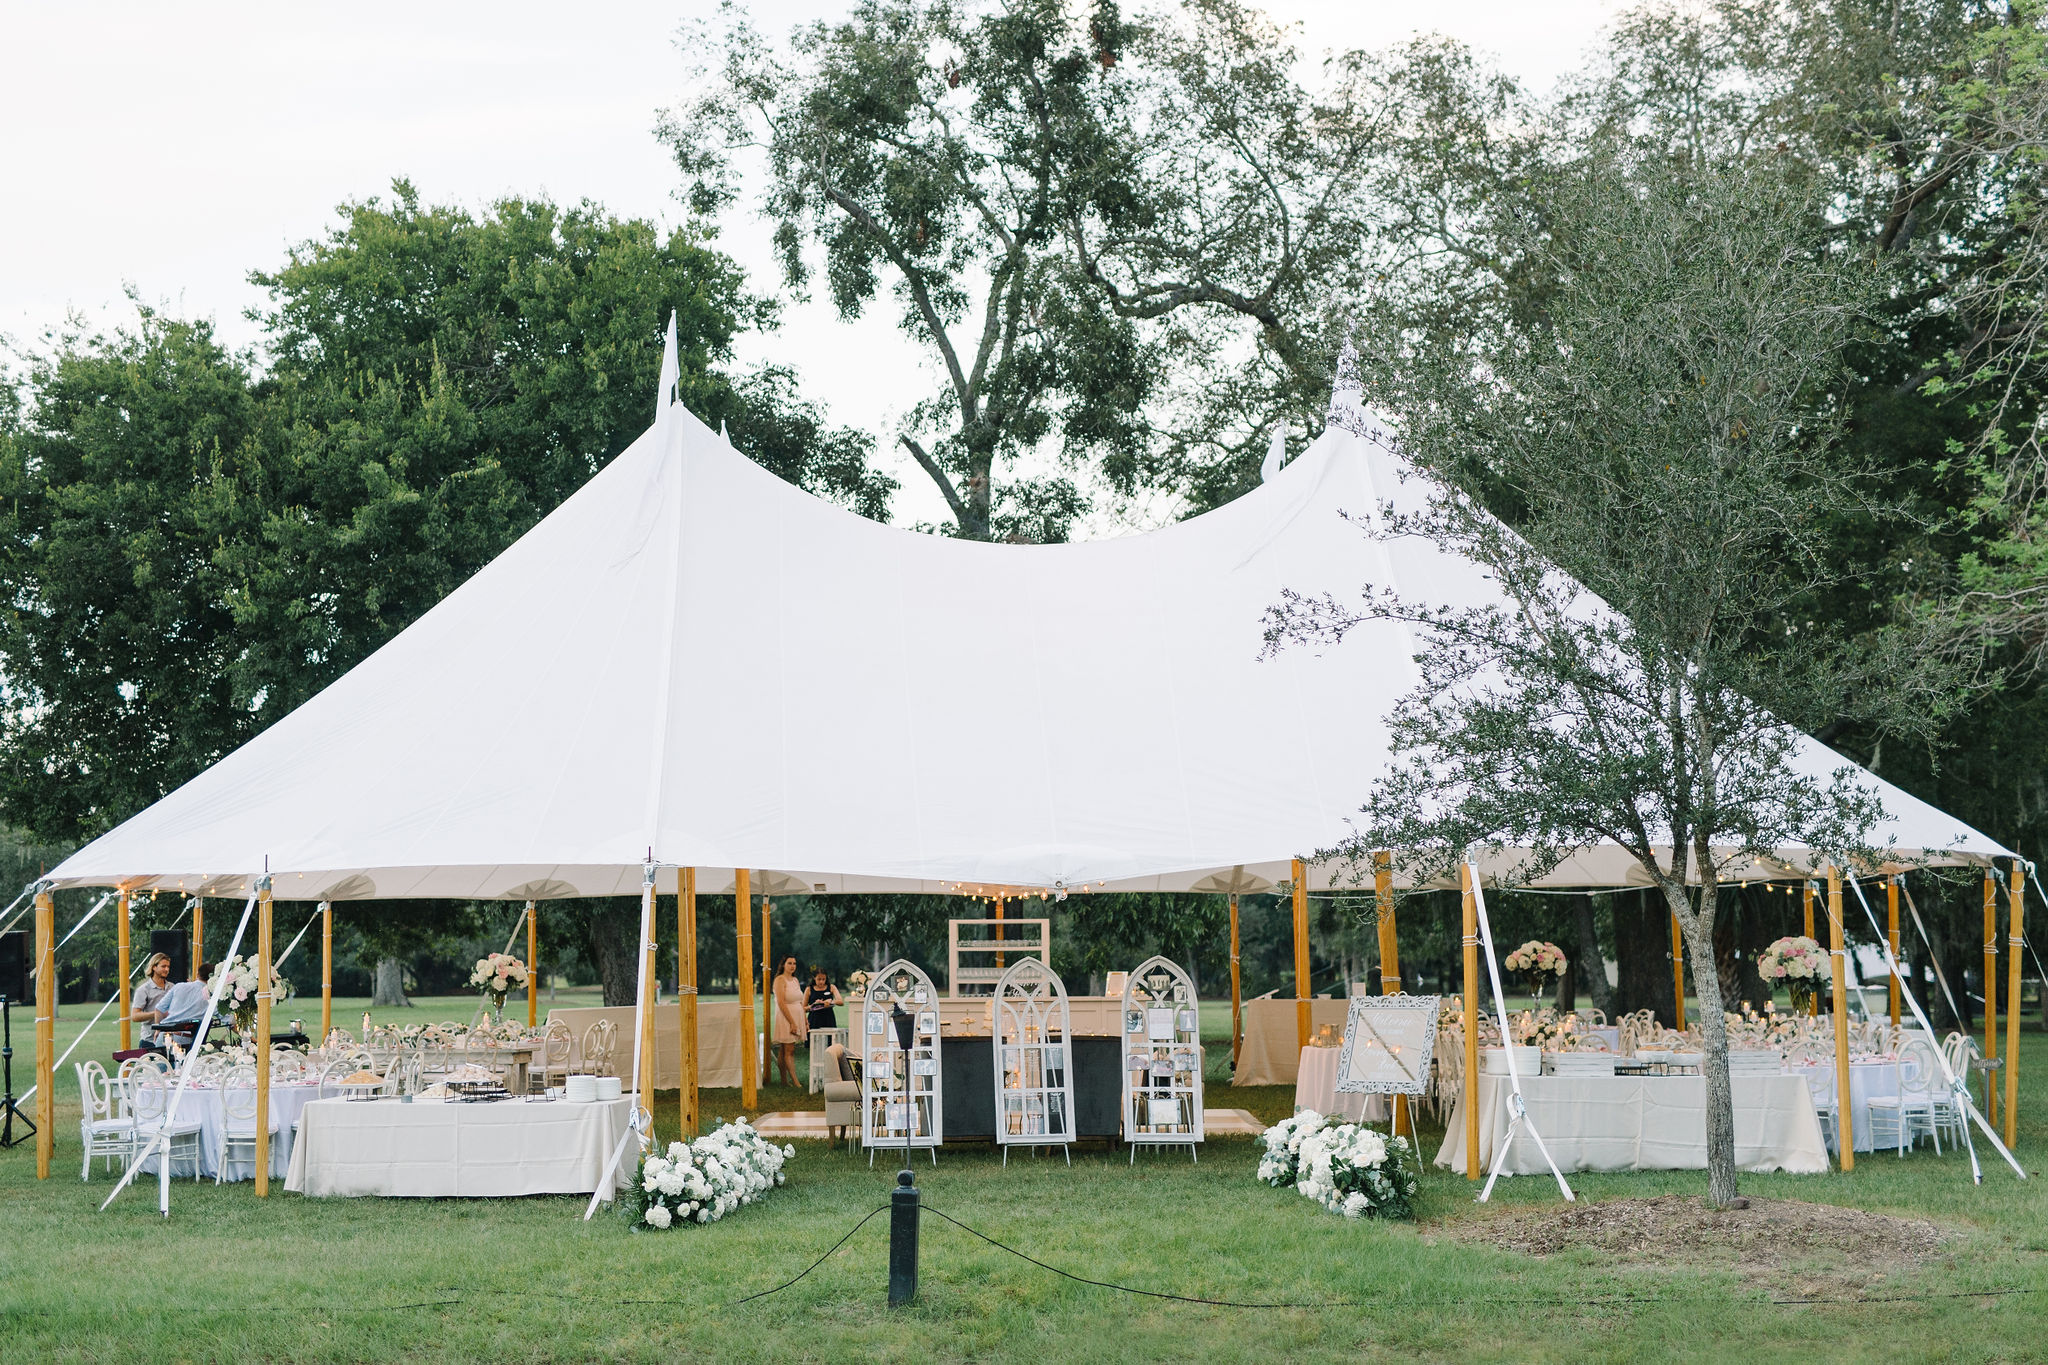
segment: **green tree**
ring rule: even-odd
[[[1543,873],[1573,851],[1603,841],[1629,853],[1682,930],[1693,962],[1714,963],[1722,879],[1749,857],[1800,844],[1839,860],[1863,847],[1878,807],[1846,768],[1822,780],[1787,765],[1797,738],[1786,722],[1854,707],[1859,721],[1897,734],[1928,735],[1959,695],[1954,676],[1927,661],[1925,642],[1904,632],[1858,643],[1794,614],[1841,573],[1828,506],[1873,500],[1868,470],[1839,440],[1843,352],[1875,294],[1872,267],[1815,251],[1807,186],[1771,169],[1615,153],[1587,160],[1537,188],[1554,291],[1540,327],[1478,337],[1457,348],[1387,346],[1385,391],[1413,460],[1445,482],[1426,512],[1382,532],[1420,535],[1484,567],[1505,595],[1501,605],[1460,610],[1380,592],[1354,604],[1292,600],[1276,611],[1275,643],[1339,638],[1364,620],[1400,620],[1416,633],[1422,679],[1391,717],[1396,768],[1371,798],[1354,857],[1386,847],[1421,877],[1447,876],[1472,848],[1529,848],[1524,875]],[[1717,1205],[1737,1196],[1726,1034],[1718,973],[1695,973],[1706,1059],[1709,1191]]]

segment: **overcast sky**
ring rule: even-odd
[[[317,6],[270,3],[49,3],[0,0],[0,124],[13,134],[0,209],[0,333],[28,347],[73,310],[101,323],[125,322],[124,285],[172,311],[213,318],[223,339],[242,345],[256,336],[242,312],[260,299],[246,272],[278,265],[288,247],[326,230],[338,202],[383,192],[393,177],[408,176],[429,202],[480,205],[499,195],[545,193],[559,200],[595,199],[615,214],[677,221],[676,172],[650,132],[657,110],[674,101],[682,68],[672,40],[679,22],[712,4],[630,0],[592,5],[367,0]],[[1304,51],[1387,46],[1420,29],[1448,33],[1494,54],[1509,72],[1543,90],[1580,60],[1619,6],[1611,0],[1472,0],[1444,8],[1370,0],[1272,0],[1270,12],[1299,24]],[[789,311],[779,333],[746,339],[743,360],[772,355],[793,365],[836,420],[868,428],[891,450],[895,418],[930,387],[917,351],[894,331],[887,309],[853,327],[816,305]],[[774,0],[749,6],[764,33],[845,12],[829,0]],[[775,285],[759,231],[745,218],[730,223],[720,244],[745,264],[762,290]],[[944,509],[912,464],[890,456],[904,485],[897,520],[938,520]]]

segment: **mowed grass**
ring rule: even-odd
[[[1852,1283],[1793,1263],[1776,1285],[1725,1268],[1675,1266],[1576,1251],[1538,1260],[1461,1238],[1475,1221],[1562,1207],[1549,1180],[1504,1180],[1487,1208],[1464,1177],[1429,1169],[1417,1225],[1352,1224],[1254,1180],[1257,1150],[1248,1139],[1211,1140],[1200,1157],[1079,1150],[1070,1169],[1058,1158],[951,1149],[915,1168],[927,1205],[1073,1275],[1191,1296],[1330,1307],[1228,1308],[1141,1297],[1065,1280],[930,1215],[923,1221],[920,1299],[906,1310],[885,1307],[888,1214],[877,1215],[793,1287],[741,1304],[799,1274],[888,1197],[897,1162],[799,1142],[788,1188],[714,1227],[632,1235],[608,1211],[583,1224],[581,1200],[407,1201],[255,1199],[250,1185],[175,1184],[171,1220],[157,1216],[153,1182],[97,1213],[110,1178],[79,1183],[75,1096],[61,1083],[53,1179],[36,1181],[32,1143],[0,1154],[0,1360],[353,1360],[398,1358],[824,1360],[1453,1359],[2029,1359],[2048,1353],[2048,1192],[1988,1159],[1984,1185],[1973,1188],[1961,1156],[1864,1156],[1850,1176],[1744,1178],[1745,1192],[1935,1219],[1957,1234],[1946,1255],[1911,1272]],[[1701,1173],[1573,1177],[1582,1200],[1701,1191]],[[2048,1138],[2048,1102],[2024,1099],[2020,1154],[2032,1170]],[[1212,1085],[1209,1104],[1285,1113],[1290,1095]],[[2048,1087],[2048,1037],[2025,1040],[2021,1073]],[[32,1038],[16,1032],[18,1089],[32,1072]],[[706,1115],[736,1114],[736,1093],[706,1092]],[[812,1102],[771,1088],[761,1108]],[[672,1128],[673,1096],[656,1113]]]

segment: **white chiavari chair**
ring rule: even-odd
[[[172,1161],[172,1175],[181,1156],[190,1159],[195,1183],[203,1177],[202,1124],[195,1118],[187,1117],[182,1105],[177,1115],[169,1113],[178,1082],[171,1073],[150,1068],[139,1072],[130,1090],[134,1108],[136,1140],[143,1148],[159,1137],[167,1139],[169,1149],[160,1153],[160,1159]]]
[[[135,1152],[135,1121],[125,1102],[124,1082],[109,1078],[103,1066],[96,1060],[74,1064],[83,1110],[81,1118],[81,1141],[84,1148],[81,1179],[89,1180],[92,1160],[96,1157],[108,1162],[119,1160],[125,1165]]]

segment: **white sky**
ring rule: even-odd
[[[214,318],[220,336],[238,346],[256,339],[242,312],[262,300],[245,275],[278,264],[289,246],[326,231],[341,200],[385,192],[392,177],[408,176],[428,202],[479,206],[500,195],[545,193],[562,202],[593,198],[615,214],[678,221],[677,173],[651,132],[656,111],[675,100],[683,67],[671,39],[681,19],[712,12],[708,0],[617,0],[597,6],[444,0],[307,5],[202,2],[57,4],[0,0],[0,127],[9,130],[9,163],[0,184],[0,334],[28,348],[73,310],[102,325],[127,321],[124,284],[171,311]],[[1577,64],[1619,6],[1615,0],[1469,0],[1457,6],[1268,0],[1273,15],[1299,23],[1304,51],[1387,46],[1418,30],[1448,33],[1493,54],[1509,72],[1541,90]],[[742,360],[773,356],[793,366],[836,421],[871,429],[901,483],[897,520],[941,520],[944,507],[921,473],[893,446],[895,417],[930,389],[918,350],[894,330],[892,304],[849,326],[822,303],[788,310],[779,333],[745,339]],[[838,0],[766,0],[749,6],[761,31],[778,36],[798,22],[845,13]],[[760,230],[742,217],[720,239],[764,291],[776,284]]]

